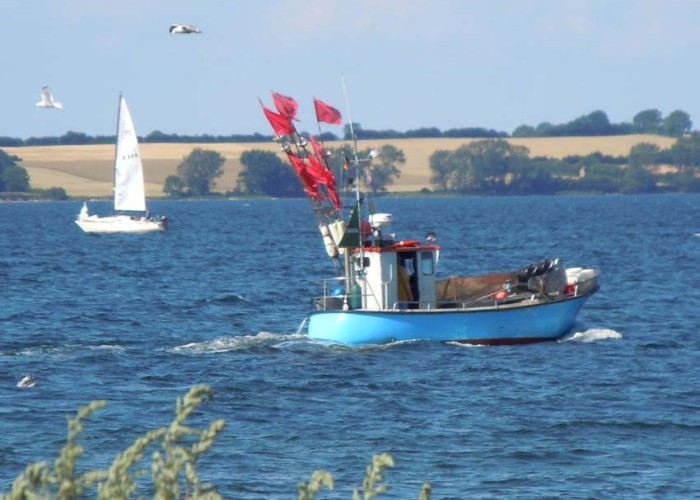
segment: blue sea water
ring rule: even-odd
[[[299,329],[318,287],[314,281],[333,273],[306,200],[191,202],[154,201],[152,211],[169,214],[171,229],[162,235],[85,235],[73,222],[80,203],[3,203],[0,212],[0,493],[7,491],[28,462],[54,460],[65,440],[67,417],[92,400],[108,400],[108,406],[91,417],[79,441],[86,447],[81,467],[106,467],[116,455],[149,429],[169,424],[177,398],[195,384],[209,384],[216,398],[202,407],[193,423],[201,426],[218,417],[226,420],[227,426],[198,467],[203,480],[213,482],[225,498],[295,499],[297,484],[318,468],[332,472],[337,487],[318,498],[349,498],[360,485],[373,454],[390,452],[396,465],[384,475],[391,489],[385,498],[417,498],[422,482],[432,482],[432,498],[581,498],[700,497],[700,347],[699,332],[700,196],[693,195],[378,199],[378,210],[395,214],[392,230],[400,238],[420,238],[429,230],[439,233],[441,276],[513,270],[546,257],[560,257],[566,264],[599,267],[602,289],[583,307],[574,330],[563,341],[522,346],[482,347],[423,342],[356,348],[311,343]],[[18,389],[15,384],[29,372],[39,381],[33,389]],[[108,203],[95,203],[92,211],[108,212]]]

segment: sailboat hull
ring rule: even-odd
[[[142,218],[134,218],[129,216],[123,215],[104,217],[93,216],[81,217],[74,222],[86,233],[101,233],[105,234],[112,233],[144,233],[164,231],[165,227],[162,221],[158,221]]]
[[[114,210],[120,212],[124,211],[139,214],[138,216],[116,215],[101,217],[89,214],[87,204],[84,204],[75,222],[85,233],[99,233],[103,234],[124,233],[146,233],[164,231],[167,225],[167,220],[164,216],[158,220],[140,215],[149,213],[146,203],[142,162],[138,145],[138,139],[132,118],[124,98],[120,94],[119,101],[119,106],[114,169]]]
[[[468,309],[447,309],[376,311],[349,310],[312,312],[309,318],[308,333],[309,338],[345,344],[382,344],[400,341],[450,341],[481,345],[517,344],[556,340],[570,332],[581,307],[592,293],[563,300],[510,307],[497,306]]]

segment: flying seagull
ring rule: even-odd
[[[48,85],[44,85],[42,89],[41,96],[41,100],[36,105],[37,107],[46,108],[51,108],[62,109],[62,103],[55,101],[49,89]]]
[[[172,34],[185,34],[196,33],[198,34],[202,32],[196,27],[192,25],[186,24],[174,24],[170,26],[169,32]]]

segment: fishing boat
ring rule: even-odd
[[[313,301],[307,324],[308,336],[313,339],[350,345],[381,344],[402,341],[446,341],[482,345],[520,344],[560,339],[572,330],[579,310],[599,289],[599,270],[582,267],[566,267],[562,259],[545,259],[513,271],[473,276],[453,276],[438,280],[440,248],[433,233],[423,240],[398,238],[386,229],[393,223],[393,215],[367,209],[365,218],[357,180],[352,212],[347,223],[341,215],[342,202],[336,191],[335,178],[327,162],[328,152],[316,138],[300,136],[293,125],[298,104],[291,98],[273,92],[276,112],[262,104],[263,110],[310,200],[328,256],[335,262],[336,275],[322,281],[322,291]],[[365,158],[358,158],[356,145],[350,162],[355,170],[354,179],[366,178],[376,154],[372,152]],[[314,100],[318,124],[323,123],[339,123],[339,112],[322,101]]]
[[[114,205],[115,215],[104,216],[90,215],[86,201],[74,222],[86,233],[146,233],[166,230],[167,225],[167,219],[164,215],[157,219],[150,216],[146,203],[142,160],[139,151],[138,140],[131,115],[124,97],[120,95],[118,113],[114,169]]]

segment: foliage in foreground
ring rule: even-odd
[[[47,499],[52,498],[64,500],[83,498],[90,492],[94,492],[98,499],[133,498],[137,491],[136,479],[147,474],[146,469],[136,468],[149,448],[155,448],[150,468],[153,484],[154,498],[172,500],[181,498],[207,500],[221,499],[214,486],[208,483],[202,483],[197,470],[197,461],[212,445],[226,423],[222,420],[214,420],[206,429],[196,429],[186,425],[186,420],[203,402],[213,399],[213,392],[207,385],[199,385],[191,388],[184,398],[177,398],[176,416],[169,426],[156,429],[139,438],[125,450],[117,455],[109,468],[91,470],[81,473],[77,473],[77,462],[85,450],[78,442],[78,437],[84,428],[83,422],[96,411],[106,406],[106,401],[93,401],[88,405],[80,408],[75,417],[68,419],[68,434],[66,442],[52,468],[44,461],[34,463],[27,466],[24,473],[17,477],[13,483],[11,491],[1,496],[2,500]],[[369,500],[386,492],[390,487],[385,483],[383,474],[386,469],[395,466],[392,457],[386,453],[373,456],[373,461],[367,468],[361,492],[358,488],[353,491],[353,500]],[[328,471],[318,470],[312,474],[308,483],[298,483],[298,500],[314,500],[324,487],[330,490],[334,488],[333,477]],[[430,500],[431,484],[424,483],[418,498],[422,500]]]

